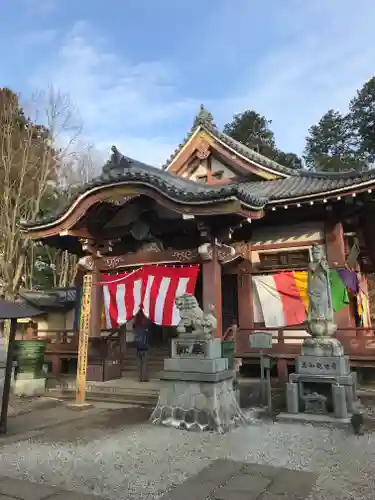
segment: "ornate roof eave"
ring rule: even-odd
[[[60,209],[58,213],[36,221],[23,221],[20,225],[23,231],[30,233],[60,226],[62,230],[67,229],[63,223],[75,213],[81,212],[75,223],[82,217],[89,207],[99,202],[109,202],[114,196],[133,196],[144,194],[180,213],[189,213],[197,215],[218,215],[231,213],[246,216],[245,212],[251,212],[254,218],[261,217],[268,198],[243,190],[239,184],[234,183],[217,186],[210,186],[194,182],[141,163],[127,157],[113,158],[103,169],[103,175],[84,186],[68,204]]]

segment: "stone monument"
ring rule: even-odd
[[[308,272],[308,290],[309,302],[307,318],[307,329],[311,336],[304,341],[301,350],[301,354],[296,360],[296,372],[290,375],[286,390],[287,412],[293,414],[301,412],[310,413],[330,414],[339,419],[344,419],[348,418],[353,408],[353,404],[356,399],[356,380],[355,373],[351,372],[349,358],[345,356],[342,345],[336,338],[332,338],[337,328],[335,324],[328,265],[323,252],[321,245],[313,245],[312,250],[312,257]]]
[[[171,357],[164,360],[164,371],[160,374],[161,388],[157,405],[151,416],[151,423],[183,429],[203,431],[208,430],[224,432],[235,426],[247,423],[248,419],[240,409],[233,390],[234,371],[228,369],[228,359],[221,357],[221,339],[213,337],[217,323],[212,310],[203,312],[194,296],[186,294],[176,298],[175,304],[179,310],[181,319],[177,329],[178,336],[172,340],[172,348]]]

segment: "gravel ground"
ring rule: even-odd
[[[10,398],[8,410],[8,416],[11,417],[31,412],[32,411],[52,407],[56,405],[56,401],[52,398],[42,397],[19,397],[12,395]]]
[[[95,427],[82,424],[79,429],[48,431],[42,439],[20,442],[3,446],[0,455],[0,470],[3,475],[40,482],[84,493],[94,493],[118,500],[138,500],[158,498],[166,489],[197,473],[215,459],[222,458],[261,463],[320,472],[318,487],[311,499],[318,500],[329,498],[333,500],[344,500],[358,498],[369,500],[375,498],[375,480],[372,476],[375,459],[375,437],[371,434],[361,437],[355,437],[346,430],[281,423],[257,423],[223,436],[207,433],[194,433],[135,423],[125,426],[107,425],[103,421]],[[111,418],[115,420],[116,411],[112,410]]]

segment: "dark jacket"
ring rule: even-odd
[[[145,326],[139,326],[135,328],[135,346],[137,350],[142,351],[147,351],[149,346],[149,327]]]

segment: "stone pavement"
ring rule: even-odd
[[[63,491],[56,488],[20,480],[3,477],[0,476],[0,500],[105,500],[100,497],[92,495],[86,495],[79,493]]]
[[[298,500],[306,500],[312,490],[317,478],[317,474],[264,465],[246,463],[223,459],[215,461],[196,475],[177,485],[164,495],[161,500]],[[9,478],[0,477],[0,500],[104,500],[104,498],[97,496],[65,491],[47,486]]]
[[[220,459],[215,461],[199,473],[174,488],[163,496],[161,500],[292,500],[306,500],[310,494],[317,479],[318,475],[313,473],[263,465],[239,462],[224,459]]]

